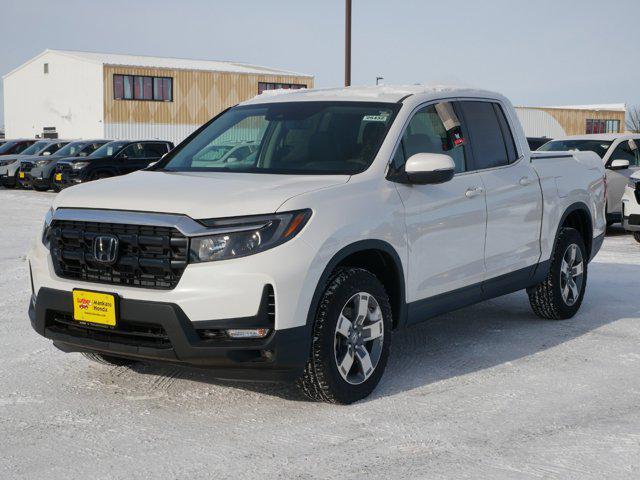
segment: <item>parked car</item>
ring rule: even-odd
[[[0,161],[3,160],[2,156],[9,155],[13,155],[21,153],[25,149],[37,141],[33,139],[5,139],[0,146]]]
[[[555,139],[540,147],[539,151],[591,151],[597,153],[605,166],[607,173],[607,223],[611,225],[622,221],[621,204],[621,199],[630,176],[640,169],[640,134],[591,134],[589,135],[573,136]]]
[[[217,377],[268,380],[295,380],[312,399],[346,404],[367,397],[383,375],[394,329],[404,328],[438,314],[526,288],[533,311],[544,319],[565,319],[576,315],[585,293],[588,263],[600,249],[605,233],[605,172],[600,158],[592,152],[560,153],[531,153],[511,102],[499,94],[471,89],[387,86],[298,92],[253,99],[225,111],[149,169],[69,189],[58,195],[28,258],[33,292],[28,312],[34,329],[64,351],[81,351],[94,360],[115,364],[153,360],[211,368]],[[252,163],[201,161],[210,146],[250,133],[259,147]]]
[[[622,213],[622,224],[624,229],[632,233],[636,241],[640,242],[640,171],[630,177],[625,189],[622,199],[622,205],[621,209]]]
[[[69,143],[54,153],[46,157],[40,156],[26,157],[21,159],[19,165],[18,178],[21,185],[26,188],[32,187],[38,191],[44,191],[52,189],[53,179],[58,161],[76,158],[85,158],[91,154],[103,145],[110,142],[111,140],[98,139],[96,140],[82,140]]]
[[[527,137],[527,141],[530,149],[531,151],[535,151],[536,150],[546,143],[550,141],[551,139],[547,137]]]
[[[148,141],[115,141],[105,144],[87,157],[64,160],[57,163],[53,184],[54,190],[59,191],[64,188],[84,182],[127,174],[147,167],[158,160],[173,148],[173,143],[166,141],[150,140]]]
[[[45,157],[53,154],[69,142],[65,140],[38,140],[28,147],[22,150],[20,154],[8,155],[0,158],[1,163],[3,164],[0,168],[0,183],[6,188],[13,188],[19,185],[19,161],[24,158],[31,157]]]

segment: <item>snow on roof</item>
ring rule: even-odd
[[[615,104],[602,104],[580,105],[553,106],[537,107],[531,107],[534,108],[560,109],[579,110],[609,111],[615,111],[626,112],[626,104],[622,103],[617,103]]]
[[[10,74],[39,57],[48,53],[60,54],[86,61],[106,65],[116,65],[173,69],[210,71],[268,75],[282,75],[302,77],[311,77],[311,75],[284,70],[235,62],[225,61],[202,60],[151,56],[88,52],[78,51],[56,50],[47,49],[39,55],[35,57],[6,75]]]
[[[349,100],[391,102],[396,102],[405,97],[412,95],[436,95],[440,94],[470,96],[492,97],[500,96],[492,92],[464,87],[445,85],[432,85],[417,84],[413,85],[401,85],[395,86],[391,85],[377,86],[354,86],[337,88],[278,90],[266,91],[244,103],[255,103],[272,102],[274,97],[282,97],[288,101],[307,100]]]

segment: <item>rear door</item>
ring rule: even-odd
[[[607,213],[612,214],[621,214],[621,201],[624,190],[630,176],[640,170],[640,139],[621,140],[614,148],[606,163],[606,172],[608,189],[607,200]],[[630,165],[629,168],[617,170],[611,169],[611,163],[615,160],[628,160]]]
[[[537,175],[531,165],[529,160],[519,153],[509,123],[499,102],[466,100],[461,102],[464,121],[468,129],[475,165],[482,177],[482,181],[486,190],[487,220],[485,254],[486,278],[490,279],[537,264],[540,256],[540,231],[542,215],[542,197]]]
[[[445,183],[432,185],[409,185],[398,183],[397,188],[404,204],[409,252],[407,299],[410,303],[410,321],[420,321],[429,307],[438,308],[431,298],[438,295],[460,293],[466,301],[479,299],[480,286],[485,274],[484,251],[486,220],[486,207],[481,174],[473,171],[466,142],[464,127],[461,123],[454,102],[443,102],[422,107],[415,113],[407,126],[392,162],[392,168],[400,172],[407,158],[417,153],[437,153],[451,156],[456,166],[456,173],[453,179]]]

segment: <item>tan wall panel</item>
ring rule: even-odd
[[[540,108],[534,107],[526,107],[531,109],[541,110],[548,113],[556,119],[564,129],[567,135],[578,135],[586,133],[586,119],[611,120],[620,120],[620,131],[623,132],[625,127],[625,112],[615,111],[593,110],[561,109]]]
[[[203,124],[223,110],[258,94],[258,82],[266,82],[300,84],[306,84],[309,88],[313,87],[313,77],[304,77],[248,74],[183,70],[176,70],[115,66],[104,66],[104,123],[124,123]],[[143,101],[135,100],[115,100],[113,92],[113,74],[139,75],[173,77],[173,91],[174,98],[172,102]]]

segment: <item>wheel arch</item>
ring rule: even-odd
[[[344,247],[335,254],[327,264],[316,286],[309,309],[307,317],[307,326],[313,325],[315,314],[322,296],[333,272],[339,267],[346,266],[365,268],[376,276],[382,283],[389,297],[392,310],[394,329],[403,326],[406,322],[406,296],[404,270],[400,257],[394,247],[384,240],[363,240],[355,242]]]
[[[590,211],[587,205],[582,202],[576,202],[565,209],[559,223],[554,242],[554,249],[561,229],[565,227],[569,227],[578,230],[582,236],[587,250],[587,257],[591,259],[591,255],[593,244],[593,224]]]

